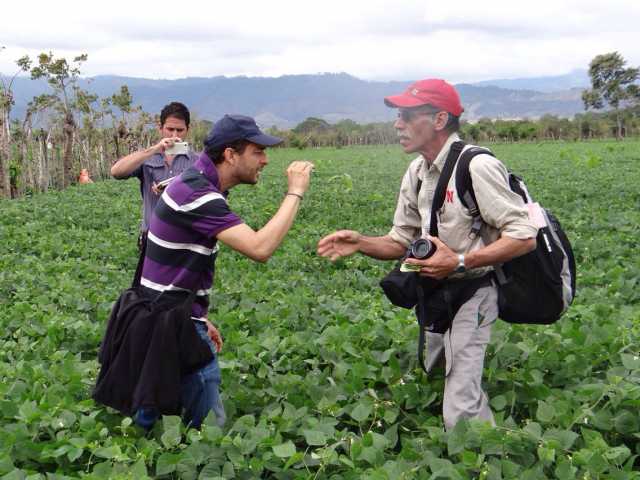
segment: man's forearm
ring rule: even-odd
[[[271,256],[281,243],[292,225],[299,208],[301,202],[300,198],[294,195],[286,195],[276,213],[261,229],[256,232],[256,239],[259,246],[259,256],[265,260],[271,257]]]
[[[243,223],[218,232],[217,238],[230,247],[255,261],[266,262],[282,242],[286,234],[291,227],[300,205],[302,198],[308,187],[313,164],[305,161],[293,161],[287,170],[288,182],[288,192],[275,215],[260,229],[256,232],[247,225]]]
[[[376,259],[383,260],[397,259],[401,257],[405,254],[406,250],[404,246],[397,242],[387,235],[379,237],[372,237],[361,235],[358,244],[358,251],[363,254]]]
[[[155,152],[154,146],[149,148],[132,153],[118,160],[111,168],[111,175],[116,178],[122,178],[128,176],[146,160],[152,156]]]
[[[492,265],[500,264],[534,250],[536,245],[536,238],[524,239],[515,239],[507,236],[503,236],[496,241],[479,250],[471,252],[465,255],[465,265],[467,269],[475,268]]]

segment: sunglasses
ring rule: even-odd
[[[420,115],[429,115],[433,117],[438,113],[437,111],[422,109],[424,108],[399,108],[398,111],[398,118],[402,120],[402,121],[406,123],[410,122]]]

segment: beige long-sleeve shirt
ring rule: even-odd
[[[455,180],[456,174],[455,168],[447,186],[445,200],[438,216],[439,238],[456,253],[467,253],[485,247],[485,240],[490,243],[505,235],[515,239],[535,238],[538,230],[529,219],[528,211],[521,197],[509,189],[507,168],[500,161],[490,155],[481,154],[474,157],[469,167],[476,199],[484,222],[482,234],[471,239],[470,234],[473,221],[468,209],[462,204],[456,190]],[[392,229],[389,233],[390,237],[401,244],[407,246],[415,239],[428,235],[434,193],[452,143],[461,140],[457,134],[452,133],[430,167],[422,156],[417,157],[409,166],[402,181]],[[473,270],[473,276],[485,273],[491,266]],[[418,178],[422,180],[422,185],[418,196],[417,191]]]

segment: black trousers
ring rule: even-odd
[[[143,266],[146,253],[147,239],[147,231],[144,231],[139,234],[138,241],[139,257],[138,262],[134,276],[132,286],[135,287],[139,286],[142,273]]]

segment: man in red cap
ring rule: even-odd
[[[413,83],[404,93],[384,98],[386,106],[399,109],[395,126],[404,152],[420,154],[411,163],[403,178],[392,228],[386,236],[372,237],[350,230],[337,231],[321,239],[318,245],[318,253],[333,260],[359,252],[374,258],[386,260],[402,258],[415,240],[426,237],[436,246],[435,254],[426,259],[408,258],[405,263],[413,264],[422,277],[437,280],[457,296],[438,301],[435,294],[428,295],[424,302],[427,321],[439,311],[449,311],[446,322],[426,332],[427,356],[424,367],[428,372],[445,356],[445,387],[443,401],[443,418],[446,429],[452,429],[461,418],[479,418],[494,423],[487,396],[481,386],[484,357],[492,326],[498,315],[497,289],[489,274],[494,266],[535,249],[537,228],[530,222],[523,200],[509,188],[506,169],[500,161],[487,153],[474,156],[469,167],[474,190],[483,223],[480,235],[472,235],[473,219],[458,197],[454,171],[447,185],[443,205],[437,213],[438,236],[430,237],[431,210],[436,186],[446,160],[455,143],[453,155],[457,155],[457,148],[466,149],[471,146],[458,143],[459,117],[464,112],[457,90],[442,79],[427,79]]]

